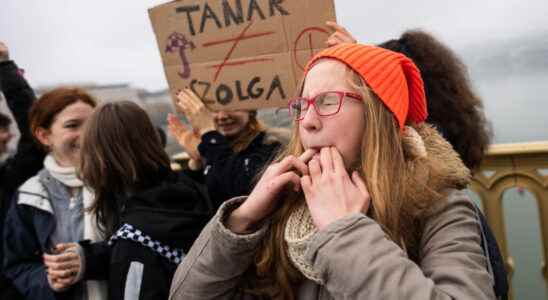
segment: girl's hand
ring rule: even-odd
[[[317,151],[311,149],[304,152],[300,157],[288,156],[281,161],[270,165],[266,170],[246,201],[241,204],[236,210],[234,210],[228,219],[227,226],[230,230],[236,233],[244,233],[268,216],[274,210],[278,197],[285,187],[290,186],[296,192],[300,191],[300,176],[308,174],[308,168],[306,164]]]
[[[301,184],[310,213],[314,223],[319,230],[324,228],[333,222],[348,215],[359,212],[366,213],[370,205],[370,197],[365,184],[356,171],[352,172],[352,178],[349,177],[344,165],[343,158],[335,147],[326,147],[321,149],[319,159],[315,158],[308,163],[308,167],[310,175],[306,175],[301,178]]]
[[[199,133],[200,137],[205,133],[209,131],[215,130],[215,127],[212,113],[207,108],[197,95],[191,90],[186,88],[177,94],[177,100],[175,105],[178,110],[185,115],[194,130]]]
[[[75,278],[76,277],[72,277],[62,278],[51,276],[48,272],[47,276],[48,282],[50,286],[51,289],[57,292],[61,292],[66,290],[71,287],[70,286],[74,284]]]
[[[9,60],[9,52],[8,48],[4,43],[0,41],[0,62]]]
[[[343,43],[357,43],[357,40],[342,26],[341,26],[335,22],[329,21],[327,21],[326,24],[328,27],[334,31],[328,38],[326,42],[328,46],[329,47],[334,46]]]
[[[202,159],[198,150],[198,146],[201,141],[199,137],[191,130],[186,128],[184,124],[175,116],[172,114],[168,114],[168,127],[171,135],[175,137],[181,146],[189,155],[191,159],[198,162]]]
[[[51,288],[56,291],[62,291],[74,284],[81,267],[81,260],[78,252],[70,249],[78,246],[74,243],[57,244],[55,248],[55,252],[60,254],[44,254],[44,263],[47,269],[47,275]]]

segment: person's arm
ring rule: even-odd
[[[196,182],[200,184],[205,184],[205,180],[204,171],[201,165],[199,166],[190,166],[193,160],[191,160],[190,159],[188,168],[182,170],[181,172]]]
[[[167,261],[167,259],[161,256],[142,245],[133,241],[123,240],[117,240],[112,247],[112,265],[110,269],[109,282],[109,297],[113,299],[132,299],[147,300],[166,299],[168,298],[171,281],[176,265]],[[173,264],[172,266],[167,264]]]
[[[6,277],[10,279],[19,292],[23,295],[25,299],[56,299],[56,292],[53,291],[49,284],[44,264],[42,261],[42,252],[39,245],[38,239],[32,225],[32,212],[30,207],[13,205],[10,210],[6,219],[4,234],[4,273]]]
[[[202,141],[198,147],[201,155],[209,167],[206,174],[206,182],[209,190],[222,187],[223,194],[228,195],[227,199],[221,199],[224,201],[230,198],[250,194],[256,177],[273,157],[275,153],[279,148],[279,144],[263,144],[262,141],[264,133],[262,134],[253,141],[248,148],[240,152],[234,152],[230,144],[223,135],[216,131],[209,131],[202,136]],[[213,182],[215,186],[209,186]],[[215,204],[220,206],[220,203]]]
[[[268,216],[273,212],[279,199],[279,195],[285,187],[292,186],[296,193],[300,189],[298,172],[302,174],[308,174],[306,163],[314,156],[315,150],[310,149],[297,158],[290,155],[279,162],[271,164],[265,171],[250,195],[246,198],[235,198],[224,203],[213,218],[204,229],[177,270],[171,288],[170,299],[233,299],[241,295],[240,287],[242,274],[247,270],[252,263],[260,243],[269,228]]]
[[[7,47],[0,42],[0,58],[3,52],[4,59],[0,59],[0,90],[4,94],[8,107],[15,119],[17,125],[21,134],[15,155],[7,160],[4,165],[0,180],[8,196],[14,193],[16,188],[38,172],[43,166],[43,162],[45,155],[45,151],[38,146],[33,140],[28,117],[28,113],[32,104],[35,100],[35,96],[34,92],[25,79],[17,66],[9,57],[7,53]]]
[[[351,33],[342,26],[332,21],[327,21],[326,26],[330,28],[333,31],[326,41],[327,46],[330,47],[335,46],[342,43],[357,43],[357,41],[355,37],[353,37]]]
[[[107,280],[110,266],[110,260],[111,250],[107,241],[97,242],[93,243],[88,240],[78,242],[79,246],[78,253],[80,257],[82,269],[80,279],[87,280]]]
[[[491,278],[486,267],[486,259],[480,246],[481,240],[478,221],[471,203],[462,192],[453,192],[446,205],[441,206],[428,221],[422,236],[419,266],[410,260],[404,251],[387,238],[380,226],[372,219],[361,213],[356,213],[332,223],[317,234],[306,254],[306,258],[323,280],[328,291],[335,299],[495,299]]]
[[[22,72],[14,62],[15,61],[9,59],[8,51],[6,46],[0,42],[0,90],[4,94],[8,106],[11,112],[14,117],[22,136],[29,133],[28,111],[36,97],[33,90],[23,76]]]
[[[234,152],[229,142],[222,134],[215,130],[212,130],[205,133],[201,136],[201,143],[197,146],[201,157],[205,159],[208,164],[216,163],[225,160],[229,157],[234,154]]]
[[[257,248],[269,225],[264,223],[259,229],[248,234],[237,234],[228,229],[225,223],[228,216],[246,199],[242,197],[225,202],[214,217],[204,229],[175,273],[171,286],[170,299],[231,299],[238,298],[242,275],[252,264]]]

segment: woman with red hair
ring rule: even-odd
[[[102,239],[90,213],[86,210],[93,202],[93,195],[84,188],[82,181],[78,178],[75,167],[79,162],[80,136],[84,125],[96,106],[96,101],[85,91],[75,88],[57,88],[41,96],[32,106],[29,114],[30,130],[36,141],[47,153],[44,163],[44,168],[18,188],[13,205],[7,215],[4,230],[4,272],[25,299],[101,299],[106,299],[106,288],[103,283],[96,281],[77,282],[83,276],[81,263],[77,254],[83,250],[77,243],[84,240],[98,241]]]

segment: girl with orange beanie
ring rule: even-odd
[[[481,233],[476,209],[462,189],[468,184],[470,173],[451,146],[425,120],[428,115],[423,82],[419,70],[411,60],[404,55],[378,47],[347,43],[343,43],[319,53],[308,63],[298,97],[288,104],[294,121],[292,139],[278,159],[267,168],[249,196],[232,199],[224,203],[203,231],[178,269],[172,283],[170,299],[496,299],[493,290],[488,288],[493,280],[481,247]]]

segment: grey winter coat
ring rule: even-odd
[[[494,299],[493,278],[487,267],[488,263],[481,246],[482,237],[475,207],[463,191],[456,189],[467,182],[469,174],[450,146],[429,128],[422,128],[421,132],[428,155],[427,160],[418,160],[416,164],[435,165],[440,173],[416,173],[419,177],[428,179],[429,186],[445,196],[434,202],[431,208],[422,217],[425,224],[420,237],[418,259],[411,261],[406,252],[389,239],[379,224],[365,214],[356,213],[336,221],[317,233],[309,243],[305,258],[325,284],[321,285],[305,279],[295,292],[298,299]],[[237,235],[224,226],[223,221],[246,198],[235,198],[223,204],[215,216],[205,228],[178,269],[172,282],[170,299],[257,299],[242,291],[242,275],[253,263],[258,246],[269,228],[268,221],[256,231],[247,235]]]

